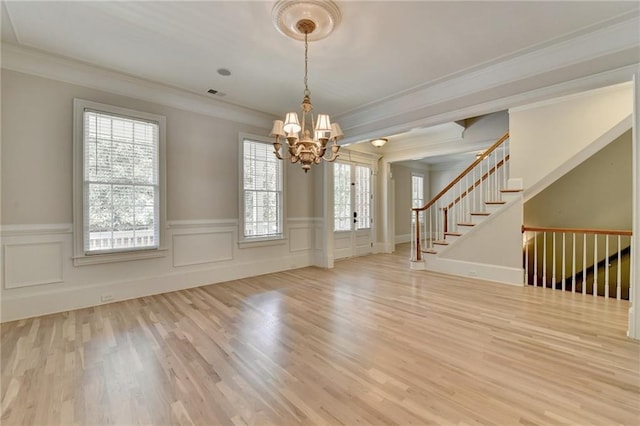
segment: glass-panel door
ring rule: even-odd
[[[334,258],[337,259],[368,254],[372,252],[372,205],[373,201],[372,184],[372,168],[363,165],[337,162],[334,165]]]

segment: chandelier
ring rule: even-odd
[[[336,160],[340,148],[338,142],[344,135],[338,123],[331,123],[329,115],[325,114],[319,114],[314,118],[308,85],[308,43],[310,35],[318,29],[315,40],[323,38],[330,33],[339,19],[339,12],[336,6],[330,1],[307,0],[281,0],[274,6],[273,15],[276,26],[283,34],[296,39],[303,37],[305,49],[304,54],[305,63],[304,74],[304,94],[301,106],[302,113],[300,121],[297,112],[287,112],[284,120],[275,120],[270,136],[275,137],[274,152],[277,158],[283,160],[287,157],[293,163],[301,163],[305,174],[309,170],[312,164],[318,164],[323,160],[331,163]],[[284,142],[284,153],[280,152]],[[314,15],[318,15],[318,19],[314,19]],[[320,22],[320,29],[316,22]]]

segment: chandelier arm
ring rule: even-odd
[[[273,143],[274,149],[274,153],[278,159],[283,160],[283,158],[280,153],[281,145],[280,141],[279,143],[279,139],[276,135],[276,142]]]
[[[332,152],[332,154],[329,158],[323,157],[323,161],[324,160],[328,162],[332,162],[336,160],[339,156],[340,155],[336,152]]]

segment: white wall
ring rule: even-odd
[[[522,178],[525,191],[534,188],[537,193],[560,176],[558,170],[568,171],[591,154],[585,152],[588,147],[597,142],[603,140],[607,143],[617,137],[630,127],[620,128],[619,134],[603,137],[613,128],[632,115],[632,86],[628,83],[594,90],[575,95],[510,110],[510,162],[511,178]],[[586,156],[573,164],[568,164],[582,153]],[[531,191],[527,196],[536,195]]]
[[[425,260],[427,269],[434,271],[456,275],[477,277],[483,279],[517,285],[523,285],[522,248],[522,237],[521,230],[523,215],[522,196],[509,202],[500,210],[489,217],[462,236],[452,245],[443,249],[436,255],[427,255]]]
[[[318,219],[314,218],[314,169],[305,175],[296,164],[287,166],[287,217],[285,221],[287,240],[276,246],[245,248],[238,248],[238,138],[240,132],[267,135],[269,130],[75,85],[2,69],[2,93],[2,212],[3,284],[0,288],[3,321],[98,304],[102,295],[118,300],[169,291],[313,264],[314,240]],[[164,115],[167,123],[167,253],[163,258],[97,265],[72,266],[72,101],[74,97]]]
[[[395,243],[401,243],[410,241],[411,232],[412,214],[411,210],[412,206],[412,173],[421,174],[424,178],[423,195],[425,202],[429,200],[430,196],[429,188],[430,184],[428,165],[415,162],[409,165],[392,164],[392,168],[395,199],[394,200],[395,236]]]

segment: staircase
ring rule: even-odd
[[[448,273],[444,255],[454,249],[462,239],[470,240],[470,235],[476,233],[490,217],[502,215],[512,203],[519,203],[520,216],[517,220],[516,239],[520,233],[522,202],[521,189],[512,189],[508,187],[509,177],[509,133],[507,132],[452,181],[438,194],[423,207],[413,209],[414,221],[412,232],[412,269],[425,269]],[[475,260],[466,263],[467,275],[496,280],[502,280],[493,275],[483,276],[482,255],[478,254]],[[513,269],[509,277],[505,277],[503,281],[512,281],[519,274],[518,281],[522,281],[521,243],[515,241],[516,251],[521,259],[511,259],[508,268]]]

